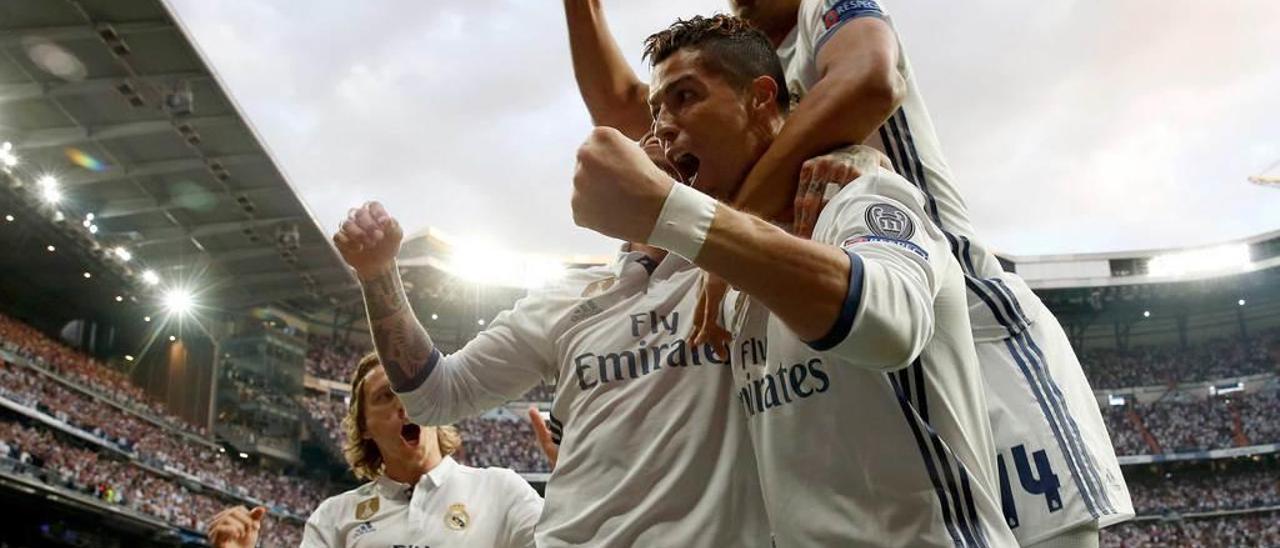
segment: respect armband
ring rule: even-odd
[[[648,244],[665,249],[692,261],[696,259],[707,236],[716,213],[717,200],[686,185],[677,183],[673,185],[665,201],[657,221],[648,239]]]

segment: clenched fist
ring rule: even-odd
[[[645,243],[652,232],[672,185],[676,183],[650,160],[638,145],[613,128],[596,127],[578,150],[572,201],[574,224],[621,240]]]
[[[257,543],[263,519],[267,513],[266,507],[259,507],[249,510],[242,506],[237,506],[225,510],[216,515],[211,522],[207,531],[207,537],[211,545],[216,548],[254,548]]]
[[[403,233],[397,221],[389,215],[385,208],[379,202],[374,201],[349,210],[348,216],[333,237],[333,241],[346,263],[353,268],[361,278],[368,278],[381,272],[392,265],[399,251]]]

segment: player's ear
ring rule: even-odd
[[[779,83],[773,78],[769,76],[759,76],[752,81],[749,89],[751,109],[758,114],[771,114],[777,112],[777,98],[779,91]]]

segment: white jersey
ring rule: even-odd
[[[427,548],[490,546],[497,548],[530,548],[534,546],[534,530],[544,502],[527,482],[510,470],[498,468],[477,469],[459,464],[450,457],[445,457],[440,464],[423,476],[416,485],[403,484],[382,476],[357,488],[327,499],[307,519],[301,548],[380,548],[392,546]]]
[[[612,266],[570,272],[568,278],[524,297],[457,353],[441,358],[421,386],[400,396],[412,420],[424,424],[447,424],[517,398],[541,379],[558,380],[550,423],[555,441],[560,444],[558,460],[546,488],[546,506],[537,531],[538,546],[769,546],[769,532],[745,421],[733,398],[733,378],[726,361],[717,360],[706,347],[687,345],[701,272],[673,253],[657,264],[641,253],[628,253]]]
[[[734,333],[732,356],[740,406],[745,410],[756,451],[765,500],[778,546],[949,546],[1004,547],[1016,543],[1001,514],[991,438],[980,372],[969,326],[960,266],[948,253],[944,234],[925,219],[923,194],[898,175],[882,170],[845,187],[821,213],[812,239],[839,246],[850,255],[850,288],[838,320],[826,337],[806,344],[755,300],[731,293],[726,316]]]
[[[900,47],[897,69],[907,86],[902,106],[866,141],[889,156],[897,172],[925,193],[927,217],[944,231],[949,248],[964,270],[971,324],[987,383],[994,437],[1011,483],[1005,490],[1005,512],[1021,543],[1030,544],[1091,521],[1103,526],[1129,519],[1135,514],[1112,446],[1086,377],[1057,321],[1018,275],[1005,272],[991,249],[975,236],[964,200],[956,189],[904,49]],[[845,23],[865,15],[890,20],[875,0],[802,0],[797,26],[778,49],[793,100],[798,102],[818,79],[817,54],[827,39]],[[1055,481],[1039,478],[1055,475],[1060,488],[1049,488]],[[1034,463],[1047,457],[1047,464],[1037,469]],[[1018,469],[1014,461],[1033,464]],[[1015,469],[1028,472],[1020,477]]]

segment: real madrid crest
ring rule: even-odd
[[[450,505],[445,515],[444,520],[447,527],[454,530],[464,530],[470,525],[470,517],[466,509],[464,504],[458,503]]]
[[[616,282],[616,278],[610,276],[587,285],[582,294],[583,297],[588,298],[601,294],[608,290]]]
[[[367,520],[376,514],[379,509],[379,499],[376,495],[375,497],[365,500],[359,503],[356,508],[355,515],[357,520]]]

